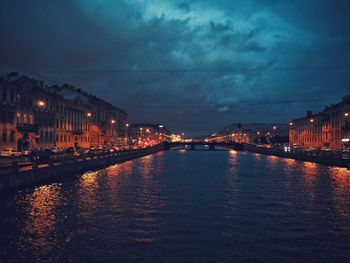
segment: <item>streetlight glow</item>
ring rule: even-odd
[[[38,106],[41,107],[45,107],[45,102],[41,100],[40,99],[37,103]]]
[[[91,117],[92,115],[89,111],[87,114],[87,117]]]
[[[113,118],[111,121],[112,124],[115,124],[115,120]]]

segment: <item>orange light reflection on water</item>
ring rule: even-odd
[[[316,178],[317,172],[317,170],[319,166],[318,164],[310,162],[303,162],[303,164],[301,168],[303,172],[305,179],[310,182],[314,182]]]
[[[296,165],[296,160],[288,158],[283,158],[283,163],[285,164],[286,168],[290,169],[294,169]]]
[[[349,170],[345,168],[334,167],[330,167],[329,170],[332,179],[334,183],[335,188],[334,189],[334,203],[338,213],[339,214],[347,218],[349,218],[350,214],[350,209],[348,204],[350,203],[350,170]],[[350,229],[347,230],[350,231]]]
[[[99,191],[98,176],[98,172],[90,172],[92,171],[84,173],[80,178],[79,185],[79,193],[78,200],[79,206],[81,209],[82,215],[83,217],[88,216],[93,212],[93,210],[97,208]]]
[[[62,197],[60,194],[61,184],[51,184],[37,187],[34,192],[27,196],[23,201],[26,208],[25,220],[23,228],[23,232],[24,232],[19,241],[20,246],[30,250],[34,257],[42,262],[51,262],[47,255],[59,245],[58,237],[59,233],[56,227],[57,221],[57,217],[55,210],[62,202]]]

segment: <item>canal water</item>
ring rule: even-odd
[[[0,195],[0,262],[151,262],[350,262],[350,171],[342,168],[332,168],[311,163],[235,151],[181,151],[160,152],[160,153],[114,166],[95,172],[89,172],[67,178],[60,182]]]

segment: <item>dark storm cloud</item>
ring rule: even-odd
[[[309,109],[319,110],[323,105],[335,102],[348,92],[350,80],[349,74],[350,8],[348,1],[300,1],[249,0],[227,1],[198,0],[188,1],[154,0],[86,1],[81,0],[39,1],[4,0],[0,12],[0,71],[17,70],[53,82],[69,82],[106,99],[128,111],[132,120],[162,122],[177,130],[186,130],[194,133],[207,132],[234,121],[287,121]]]
[[[181,2],[177,4],[177,7],[187,13],[191,11],[191,7],[189,3],[187,2]]]

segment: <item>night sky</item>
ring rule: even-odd
[[[292,118],[304,116],[306,110],[320,111],[326,104],[336,103],[345,95],[350,93],[350,1],[294,0],[195,0],[191,1],[151,0],[85,0],[33,1],[2,0],[0,10],[0,72],[17,71],[53,84],[69,83],[103,98],[128,112],[131,122],[152,122],[166,124],[172,131],[182,131],[191,135],[212,132],[232,122],[287,122]]]

